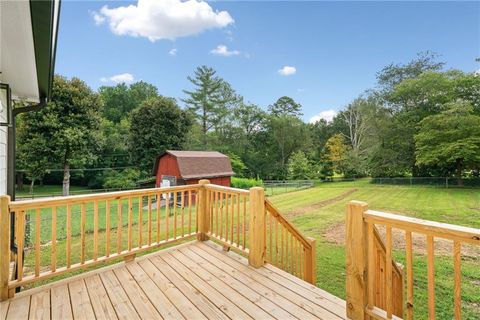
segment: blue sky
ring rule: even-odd
[[[341,109],[365,90],[375,86],[375,73],[391,62],[407,62],[421,51],[430,50],[438,53],[447,64],[446,68],[454,68],[469,72],[480,69],[474,58],[480,57],[480,2],[380,2],[216,1],[207,3],[181,0],[101,1],[68,1],[63,0],[55,71],[68,77],[76,76],[84,80],[95,90],[102,85],[113,85],[119,81],[144,80],[157,86],[161,94],[177,98],[183,97],[182,89],[191,88],[187,78],[197,66],[205,64],[213,67],[247,100],[265,108],[280,96],[289,95],[302,104],[305,122],[322,112]]]

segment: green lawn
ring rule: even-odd
[[[62,196],[62,185],[39,185],[34,187],[33,192],[35,198],[36,197],[58,196]],[[83,186],[70,186],[70,192],[73,194],[89,193],[93,189]],[[22,190],[16,190],[16,197],[31,197],[29,189],[29,185],[24,185]]]
[[[328,242],[323,235],[330,226],[344,223],[346,203],[351,200],[359,200],[367,202],[370,208],[381,211],[392,212],[442,222],[480,228],[480,189],[447,189],[424,187],[377,186],[369,184],[367,180],[353,182],[325,183],[311,189],[270,197],[271,201],[284,213],[295,212],[302,214],[291,214],[290,219],[303,233],[317,239],[317,285],[322,288],[340,297],[345,298],[345,254],[343,245]],[[463,277],[462,284],[463,319],[480,319],[480,257],[463,257],[462,266]],[[437,318],[442,319],[453,319],[453,286],[452,275],[453,265],[451,257],[443,256],[436,258],[436,288]],[[426,272],[426,257],[417,253],[414,262],[415,319],[427,319]],[[404,252],[395,252],[396,261],[404,263]],[[324,201],[334,197],[338,200],[332,202]],[[327,203],[324,205],[314,205],[317,203]],[[343,197],[349,191],[354,192]]]

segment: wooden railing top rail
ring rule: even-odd
[[[160,193],[198,189],[201,186],[198,184],[194,184],[192,185],[177,186],[169,187],[151,188],[130,190],[113,192],[109,192],[93,194],[76,195],[61,197],[55,197],[26,200],[12,201],[9,206],[11,211],[23,210],[55,206],[78,204],[83,202],[99,200],[114,200],[127,197],[154,195]]]
[[[249,195],[249,190],[240,189],[238,188],[234,188],[217,185],[212,184],[208,184],[204,186],[207,190],[223,192],[228,193],[240,194]]]
[[[272,203],[267,199],[265,199],[265,205],[267,210],[280,222],[285,225],[292,234],[302,243],[305,248],[310,249],[311,247],[311,243],[308,238],[303,235],[299,230],[288,221]]]
[[[480,245],[480,229],[473,228],[437,222],[425,220],[388,213],[371,210],[367,210],[364,214],[364,220],[367,222],[376,223],[414,232],[417,232],[442,238],[470,243],[476,245]]]

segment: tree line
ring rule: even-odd
[[[280,97],[269,106],[260,106],[246,100],[210,66],[199,66],[188,79],[192,87],[184,92],[181,101],[161,95],[154,85],[141,81],[128,85],[124,83],[113,86],[101,86],[96,93],[81,79],[55,76],[52,101],[41,111],[22,115],[18,125],[17,162],[19,184],[25,177],[33,187],[35,182],[63,183],[64,194],[68,194],[70,182],[95,188],[133,187],[141,180],[151,177],[154,159],[166,149],[205,150],[216,150],[230,155],[236,176],[269,179],[322,179],[336,174],[348,177],[457,176],[478,176],[480,165],[480,77],[474,73],[467,73],[457,70],[444,70],[445,63],[438,60],[438,55],[427,52],[404,64],[389,64],[376,74],[377,84],[375,88],[368,89],[341,110],[330,122],[322,119],[315,123],[305,123],[302,119],[302,106],[289,96]]]

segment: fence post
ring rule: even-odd
[[[250,201],[249,219],[249,251],[248,260],[250,265],[256,268],[263,266],[265,262],[266,248],[266,237],[265,214],[265,200],[264,189],[260,187],[250,188],[249,203]]]
[[[346,227],[346,240],[345,244],[346,256],[346,294],[347,318],[357,320],[365,318],[365,308],[367,304],[367,281],[366,277],[367,249],[367,243],[366,239],[367,233],[366,225],[363,219],[363,213],[369,209],[367,203],[356,201],[351,201],[347,204]]]
[[[198,230],[197,239],[200,241],[204,241],[208,240],[207,234],[209,231],[209,224],[210,226],[209,220],[210,220],[207,203],[207,191],[204,185],[210,184],[210,181],[206,179],[199,180],[200,187],[198,191],[197,205],[198,207]]]
[[[10,197],[8,196],[0,196],[0,287],[0,301],[8,300],[9,296],[8,284],[9,280],[10,254],[10,213],[9,209]]]
[[[308,237],[308,241],[311,247],[311,248],[306,250],[306,255],[305,272],[305,280],[310,283],[314,285],[316,284],[316,241],[314,238]]]

